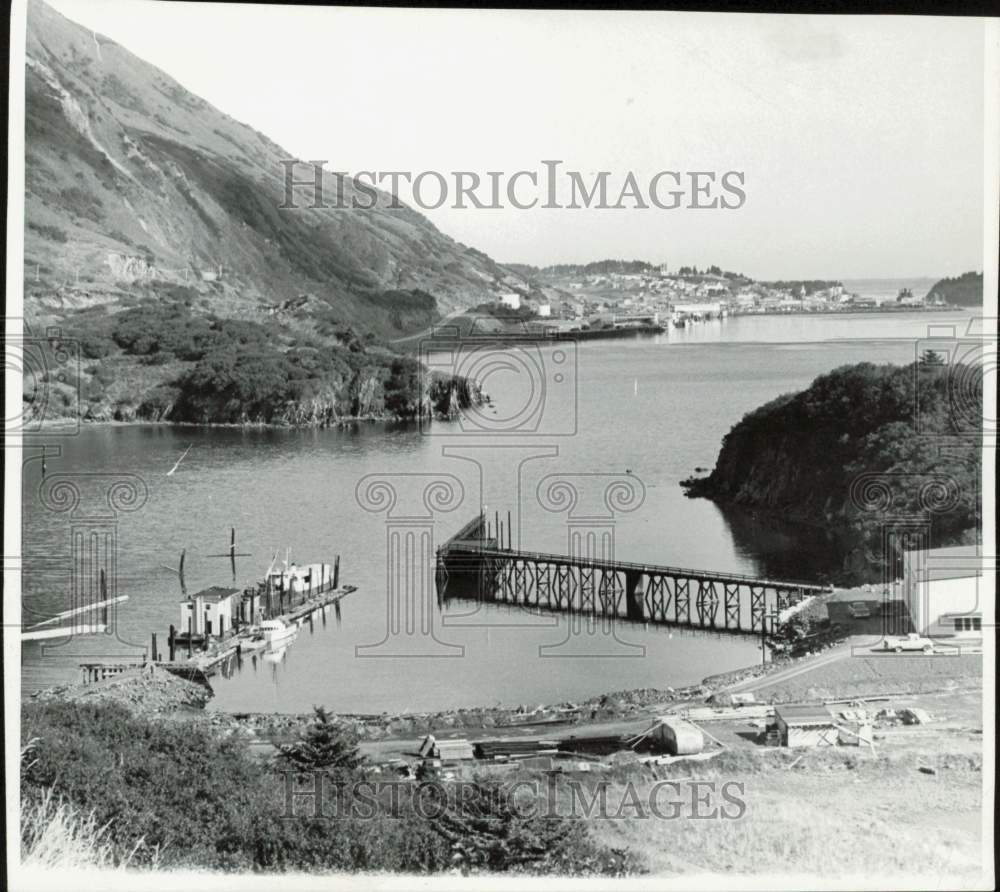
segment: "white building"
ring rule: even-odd
[[[903,591],[915,632],[936,639],[955,639],[956,644],[981,642],[983,626],[992,627],[994,623],[995,572],[984,573],[984,560],[977,545],[905,552]]]
[[[521,299],[520,295],[514,292],[509,292],[498,295],[500,304],[508,307],[514,310],[518,310],[521,305]]]
[[[547,303],[544,304],[539,304],[537,310],[537,315],[540,317],[551,317],[551,305]]]
[[[214,586],[196,593],[180,603],[180,625],[178,631],[182,634],[187,634],[189,627],[194,635],[218,636],[227,633],[231,630],[235,607],[240,595],[237,589]]]

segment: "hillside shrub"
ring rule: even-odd
[[[341,736],[325,712],[290,747],[319,757],[318,769],[339,768],[336,807],[296,806],[282,762],[255,761],[242,737],[220,735],[204,721],[142,718],[113,703],[48,702],[25,706],[22,727],[21,798],[27,820],[22,825],[22,848],[28,852],[47,834],[45,803],[59,802],[70,818],[84,817],[83,838],[74,830],[67,851],[84,851],[93,843],[101,864],[163,869],[182,867],[234,871],[355,871],[368,870],[426,872],[449,870],[620,874],[627,862],[636,870],[640,865],[594,843],[582,822],[558,818],[524,817],[487,784],[464,788],[460,799],[447,783],[428,789],[409,784],[404,795],[381,797],[356,786],[366,778],[357,772],[352,741]],[[437,796],[444,808],[415,808],[416,794]],[[334,750],[339,757],[325,761]]]

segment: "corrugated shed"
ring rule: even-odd
[[[824,705],[798,704],[791,705],[780,705],[775,707],[775,719],[789,726],[814,726],[819,725],[828,726],[833,724],[834,718],[829,709]]]

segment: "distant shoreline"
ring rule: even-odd
[[[259,422],[240,423],[236,422],[201,422],[150,420],[82,419],[78,421],[68,420],[64,417],[37,422],[37,426],[44,430],[80,427],[146,427],[232,429],[237,430],[278,430],[295,431],[339,428],[355,424],[416,424],[417,420],[374,415],[345,417],[333,422],[321,424],[300,424],[294,425]],[[447,419],[430,419],[445,424]],[[22,435],[28,437],[32,436],[33,432]]]
[[[730,317],[759,316],[830,316],[853,315],[869,315],[875,313],[897,314],[910,312],[916,313],[966,312],[970,308],[959,306],[927,307],[895,306],[880,306],[871,307],[860,307],[840,309],[808,310],[803,309],[754,312],[738,312],[730,313]]]

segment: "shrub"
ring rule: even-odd
[[[68,242],[68,236],[66,232],[58,227],[44,224],[38,224],[30,221],[28,224],[29,229],[36,231],[41,235],[55,242],[64,243]]]
[[[462,786],[461,796],[453,785],[409,786],[395,801],[372,797],[344,781],[361,781],[354,742],[323,709],[291,749],[294,772],[316,768],[337,773],[342,811],[318,814],[287,811],[289,777],[253,760],[244,741],[218,735],[204,722],[143,719],[114,704],[52,702],[27,705],[23,713],[21,780],[23,815],[22,842],[41,859],[57,852],[80,863],[243,870],[349,870],[440,871],[458,866],[464,870],[615,874],[639,868],[631,858],[593,843],[583,821],[525,816],[491,783]],[[414,795],[434,794],[443,808],[416,809]]]
[[[415,418],[421,411],[420,367],[416,360],[408,357],[400,357],[392,360],[389,369],[389,378],[384,382],[385,399],[385,408],[401,419]]]
[[[215,832],[241,822],[242,801],[260,788],[260,775],[246,754],[245,746],[231,740],[217,740],[196,723],[156,723],[133,718],[124,708],[108,705],[53,703],[25,709],[23,725],[26,735],[37,739],[31,762],[22,766],[22,796],[37,802],[48,789],[65,798],[78,812],[90,815],[97,826],[107,827],[116,864],[132,856],[137,864],[151,864],[156,849],[166,853],[168,863],[204,863],[202,848],[211,847]]]
[[[98,196],[80,187],[72,186],[63,190],[61,196],[64,205],[71,213],[99,223],[103,216],[102,211],[103,203]]]

